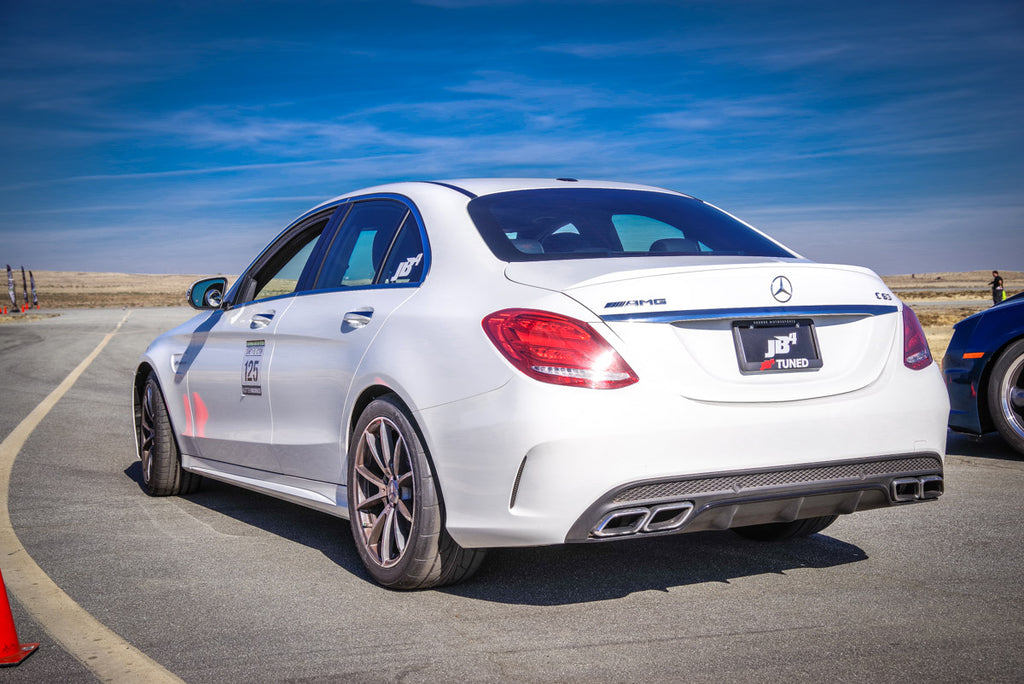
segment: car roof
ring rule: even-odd
[[[611,181],[591,180],[585,180],[569,178],[547,179],[525,178],[475,178],[440,181],[447,186],[462,189],[478,196],[511,191],[533,189],[568,188],[630,189],[663,192],[672,192],[662,188],[646,185]]]
[[[470,178],[460,179],[397,182],[369,187],[343,194],[326,201],[306,213],[312,213],[320,208],[346,199],[368,195],[386,194],[415,195],[430,191],[431,186],[439,192],[457,192],[470,198],[502,192],[533,189],[576,188],[623,189],[650,191],[686,196],[681,193],[654,186],[638,184],[608,181],[565,178],[551,179],[525,178]]]

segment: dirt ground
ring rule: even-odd
[[[59,308],[134,308],[184,305],[186,292],[190,284],[204,275],[154,275],[113,273],[34,271],[40,308],[27,314],[15,312],[0,316],[0,324],[17,320],[25,321],[59,314]],[[940,360],[952,335],[952,325],[966,316],[986,308],[992,303],[988,283],[991,279],[990,271],[972,271],[897,275],[882,277],[892,291],[915,310],[925,329],[933,354]],[[1024,289],[1024,271],[1002,271],[1008,297]],[[20,274],[16,279],[18,304],[24,302]],[[9,299],[2,297],[0,303],[7,305],[10,313]]]

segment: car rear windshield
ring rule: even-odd
[[[477,197],[469,203],[468,210],[484,240],[499,259],[506,261],[526,261],[630,256],[721,255],[791,257],[795,255],[732,217],[694,198],[650,191],[614,189],[568,188],[512,191]]]

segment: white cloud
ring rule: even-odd
[[[1024,231],[1018,229],[1024,216],[1024,202],[1014,195],[970,198],[952,198],[940,203],[928,197],[902,202],[850,202],[749,206],[738,215],[809,257],[817,261],[865,265],[883,274],[1009,268],[1024,254]]]

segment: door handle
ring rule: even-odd
[[[364,327],[371,322],[374,309],[371,306],[366,308],[348,312],[344,316],[342,325],[343,329],[356,329]]]
[[[265,327],[272,322],[275,314],[274,311],[254,314],[250,320],[250,329],[257,329]]]

